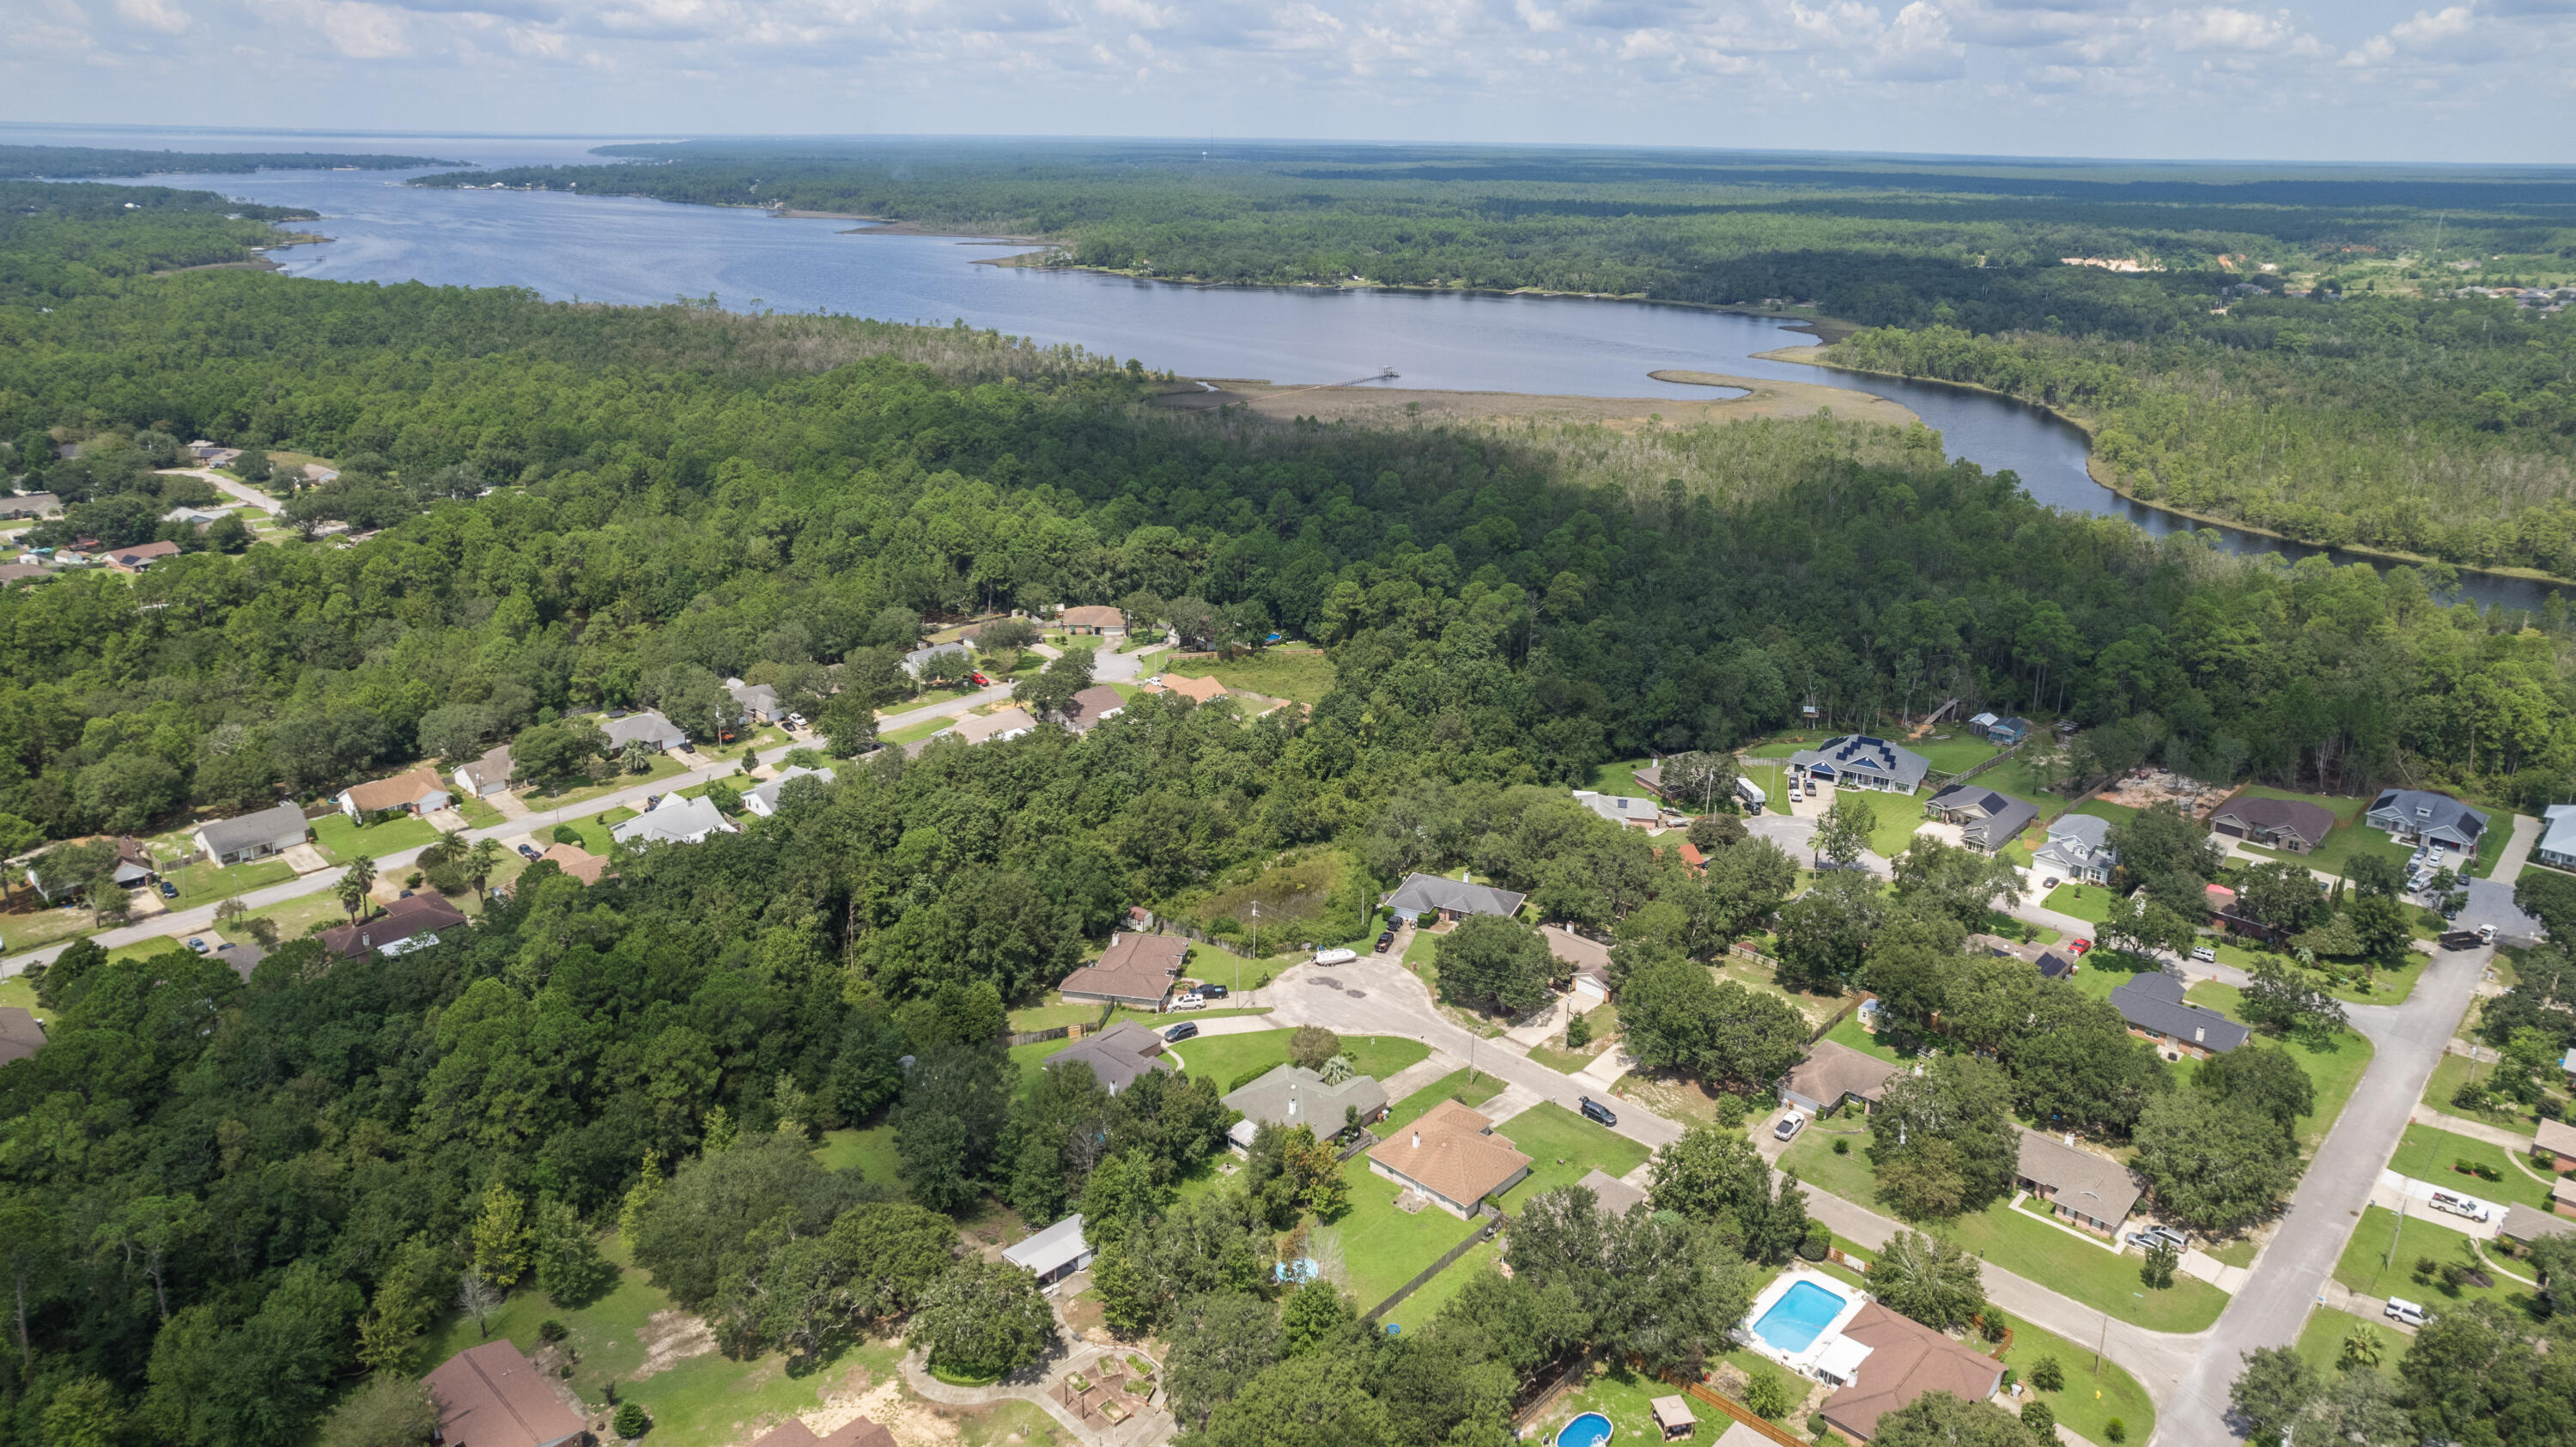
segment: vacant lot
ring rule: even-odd
[[[1182,1043],[1170,1052],[1193,1075],[1214,1081],[1222,1093],[1287,1061],[1291,1029],[1203,1038]],[[1428,1056],[1428,1046],[1396,1035],[1364,1036],[1342,1035],[1342,1053],[1349,1057],[1359,1073],[1383,1080]],[[1054,1049],[1063,1049],[1064,1042],[1048,1042]]]
[[[1229,661],[1201,660],[1175,665],[1174,671],[1196,676],[1211,676],[1231,691],[1245,691],[1311,705],[1320,702],[1333,686],[1335,677],[1330,657],[1320,649],[1283,645]]]

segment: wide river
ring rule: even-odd
[[[845,221],[777,218],[758,211],[546,192],[426,189],[397,184],[410,172],[277,172],[139,177],[139,183],[212,190],[246,201],[319,210],[331,244],[289,248],[275,257],[290,274],[337,280],[527,287],[548,297],[646,304],[714,295],[720,304],[990,328],[1192,375],[1317,383],[1363,378],[1393,367],[1399,387],[1630,397],[1710,397],[1710,390],[1653,381],[1651,371],[1673,369],[1809,382],[1874,393],[1902,403],[1940,431],[1949,454],[2015,473],[2037,501],[2074,511],[2124,517],[2156,535],[2196,526],[2188,519],[2124,500],[2088,476],[2084,435],[2040,410],[1970,392],[1764,360],[1755,354],[1812,340],[1774,320],[1685,307],[1575,299],[1292,289],[1196,288],[1063,271],[973,265],[1011,250],[988,241],[872,234]],[[129,131],[0,125],[0,141],[197,151],[374,151],[456,158],[487,166],[591,162],[592,139]],[[2463,572],[2464,594],[2481,603],[2536,609],[2547,590],[2529,582]],[[2314,550],[2231,529],[2212,529],[2223,549],[2302,556]]]

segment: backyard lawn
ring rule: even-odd
[[[1463,1287],[1473,1275],[1493,1270],[1500,1254],[1495,1240],[1489,1240],[1474,1247],[1380,1318],[1381,1327],[1392,1325],[1408,1332],[1418,1331],[1428,1326],[1440,1311]]]
[[[2412,851],[2406,846],[2396,843],[2381,831],[2360,822],[2369,802],[2364,799],[2304,794],[2261,786],[2250,786],[2240,796],[2292,800],[2318,805],[2334,814],[2338,822],[2323,844],[2305,856],[2251,845],[2241,845],[2247,852],[2267,858],[2287,860],[2335,875],[2345,875],[2353,858],[2366,853],[2380,854],[2402,867]]]
[[[2374,1320],[2331,1308],[2320,1307],[2311,1314],[2294,1348],[2324,1379],[2331,1381],[2340,1370],[2344,1339],[2359,1333],[2377,1339],[2381,1348],[2380,1372],[2390,1377],[2413,1340],[2382,1320]]]
[[[2092,1444],[2108,1443],[2107,1423],[2115,1418],[2123,1422],[2129,1442],[2144,1442],[2152,1438],[2156,1415],[2151,1399],[2130,1372],[2103,1358],[2097,1376],[2094,1351],[2032,1325],[2025,1318],[2012,1321],[2013,1343],[1999,1359],[2016,1373],[2026,1391],[2048,1402],[2057,1420]],[[2056,1392],[2036,1392],[2029,1384],[2030,1365],[2045,1357],[2055,1357],[2064,1374],[2064,1389]]]
[[[1342,1257],[1341,1283],[1353,1294],[1358,1311],[1367,1312],[1479,1228],[1433,1205],[1409,1214],[1394,1204],[1403,1188],[1373,1173],[1364,1154],[1343,1165],[1351,1207],[1338,1221],[1315,1228],[1313,1245],[1323,1260],[1337,1249]]]
[[[1880,790],[1856,789],[1836,789],[1834,797],[1837,801],[1847,798],[1858,799],[1872,811],[1877,821],[1870,834],[1869,851],[1889,860],[1904,851],[1919,828],[1926,822],[1925,798]]]
[[[2114,823],[2124,823],[2141,811],[2133,807],[2093,797],[2087,797],[2072,806],[2069,812],[2099,817]]]
[[[1533,1442],[1555,1442],[1555,1434],[1576,1416],[1588,1412],[1600,1413],[1612,1423],[1611,1443],[1656,1442],[1663,1438],[1650,1413],[1652,1398],[1679,1393],[1679,1388],[1633,1372],[1623,1362],[1558,1397],[1534,1425]],[[1714,1407],[1694,1403],[1694,1414],[1700,1425],[1691,1441],[1714,1442],[1733,1422]],[[1780,1367],[1764,1361],[1762,1369],[1785,1376]],[[1791,1377],[1792,1390],[1813,1385]],[[1784,1430],[1796,1433],[1800,1423],[1782,1423]]]
[[[1517,1216],[1537,1194],[1576,1183],[1594,1168],[1616,1178],[1647,1162],[1651,1150],[1552,1102],[1543,1102],[1497,1125],[1495,1133],[1509,1138],[1517,1149],[1532,1157],[1530,1175],[1500,1198],[1505,1214]]]
[[[2415,1279],[2414,1267],[2419,1258],[2483,1269],[2472,1237],[2411,1213],[2402,1222],[2396,1213],[2372,1204],[2367,1206],[2334,1271],[2334,1279],[2356,1293],[2379,1299],[2394,1295],[2421,1302],[2436,1310],[2445,1300],[2484,1299],[2530,1311],[2535,1303],[2530,1287],[2500,1276],[2493,1287],[2466,1285],[2453,1289]]]
[[[1443,1099],[1456,1097],[1471,1108],[1478,1108],[1504,1089],[1504,1083],[1488,1072],[1460,1069],[1391,1105],[1387,1119],[1376,1131],[1382,1137],[1391,1138],[1394,1132],[1421,1116]]]
[[[344,813],[334,813],[309,821],[315,842],[328,861],[342,865],[361,854],[380,860],[394,853],[426,845],[438,836],[439,831],[424,818],[408,814],[386,818],[362,828]]]
[[[1185,1062],[1186,1072],[1213,1081],[1222,1093],[1288,1060],[1288,1045],[1294,1030],[1277,1030],[1201,1038],[1171,1048],[1170,1055]],[[1371,1036],[1344,1035],[1343,1050],[1360,1073],[1383,1080],[1428,1056],[1428,1047],[1416,1041],[1393,1035]],[[1056,1040],[1039,1047],[1051,1053],[1065,1044]]]
[[[833,1171],[855,1171],[862,1179],[902,1189],[895,1148],[894,1128],[889,1124],[860,1129],[828,1130],[812,1153],[818,1163]]]
[[[2025,750],[1978,775],[1972,782],[2040,806],[2044,818],[2064,802],[2062,797],[2043,788],[2031,769],[2029,752]]]
[[[1994,757],[2002,751],[1999,747],[1981,739],[1965,735],[1961,735],[1904,745],[1927,759],[1933,770],[1954,775],[1963,772]]]
[[[1902,1063],[1913,1058],[1899,1053],[1880,1042],[1878,1037],[1861,1026],[1857,1010],[1843,1017],[1823,1038],[1891,1063]]]
[[[1650,757],[1599,764],[1593,768],[1585,787],[1593,791],[1611,795],[1652,797],[1648,792],[1635,784],[1633,776],[1637,770],[1650,767],[1654,762]]]
[[[2401,1174],[2494,1203],[2517,1202],[2549,1211],[2551,1183],[2533,1174],[2497,1145],[2419,1124],[2409,1124],[2388,1167]],[[2458,1172],[2454,1166],[2461,1161],[2484,1166],[2498,1173],[2495,1180]]]

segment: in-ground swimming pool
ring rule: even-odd
[[[1841,1296],[1806,1279],[1796,1280],[1754,1324],[1753,1331],[1762,1341],[1783,1354],[1793,1356],[1806,1350],[1847,1304]]]
[[[1612,1425],[1607,1417],[1597,1412],[1586,1412],[1574,1418],[1556,1436],[1557,1447],[1600,1447],[1611,1435]]]

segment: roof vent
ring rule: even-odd
[[[2205,1043],[2206,1035],[2206,1026],[2196,1026],[2194,1032],[2194,1043]]]

